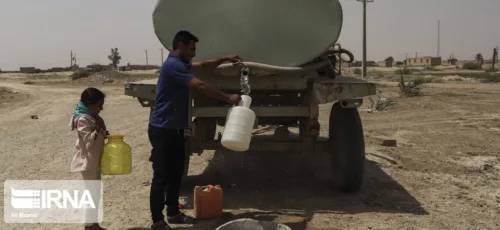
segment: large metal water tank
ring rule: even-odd
[[[338,0],[158,0],[153,13],[154,31],[162,44],[167,50],[172,50],[172,40],[175,34],[181,30],[189,31],[199,38],[195,60],[204,60],[230,54],[237,54],[246,61],[282,66],[297,66],[307,63],[320,55],[338,40],[341,31],[343,18],[341,5]]]

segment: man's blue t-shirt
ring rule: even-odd
[[[155,127],[169,129],[182,129],[188,126],[188,109],[189,89],[186,84],[190,80],[194,78],[194,75],[189,72],[191,66],[191,62],[186,62],[181,59],[175,53],[170,52],[167,59],[163,64],[161,68],[156,90],[156,99],[153,112],[150,118],[149,124]]]

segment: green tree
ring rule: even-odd
[[[480,70],[482,67],[483,62],[484,58],[483,60],[483,55],[481,53],[477,53],[475,57],[475,59],[477,60]]]
[[[115,69],[117,68],[119,63],[122,58],[119,53],[118,50],[118,48],[111,48],[111,55],[108,55],[108,59],[112,62],[110,63]]]

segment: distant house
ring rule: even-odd
[[[393,65],[394,61],[387,60],[383,62],[385,62],[385,67],[393,67]]]
[[[40,73],[41,71],[41,70],[34,67],[20,67],[20,72],[23,73]]]
[[[452,59],[448,59],[448,64],[452,65],[456,65],[458,60],[454,58],[450,58]]]
[[[94,63],[90,65],[85,66],[87,67],[86,68],[92,71],[98,71],[96,72],[100,71],[109,70],[111,69],[111,66],[109,65],[103,65],[95,63]]]
[[[119,66],[119,70],[122,71],[140,70],[151,70],[155,69],[156,70],[160,68],[160,66],[156,65],[140,65],[132,64],[128,63],[127,65]]]
[[[393,67],[393,61],[387,60],[383,61],[380,61],[376,63],[377,66],[382,67],[386,67],[388,68]]]
[[[407,66],[436,66],[441,65],[441,57],[437,57],[425,56],[427,57],[413,58],[408,58],[405,60]]]

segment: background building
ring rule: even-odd
[[[435,57],[425,56],[427,57],[413,58],[408,58],[405,60],[407,66],[436,66],[441,65],[441,57]]]

